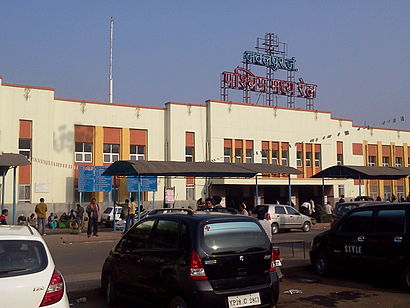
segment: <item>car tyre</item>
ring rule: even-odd
[[[279,225],[276,223],[272,223],[271,226],[271,233],[273,234],[277,234],[279,231]]]
[[[111,275],[109,275],[107,279],[106,292],[106,299],[109,306],[116,306],[119,302],[119,298],[117,290],[115,286],[114,281]]]
[[[169,308],[188,308],[188,306],[183,298],[179,296],[177,296],[173,298],[169,306]]]
[[[305,232],[309,232],[311,228],[310,223],[307,221],[303,223],[302,230]]]
[[[320,275],[321,276],[329,276],[332,272],[332,264],[329,258],[326,254],[322,253],[320,253],[315,259],[313,263],[316,273]]]
[[[410,266],[407,266],[404,270],[402,275],[404,287],[409,290],[410,290]]]

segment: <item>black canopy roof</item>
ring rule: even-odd
[[[12,167],[18,166],[29,165],[30,163],[27,158],[27,157],[21,154],[11,153],[1,153],[0,156],[0,174],[6,173],[9,168]]]
[[[410,175],[410,167],[389,167],[367,166],[357,166],[341,165],[337,165],[325,169],[316,174],[311,177],[316,178],[340,178],[363,179],[397,179],[404,178]]]
[[[259,173],[269,173],[292,174],[297,174],[301,172],[296,169],[289,167],[265,164],[239,164],[231,163],[199,162],[186,162],[164,161],[148,161],[140,160],[136,161],[117,161],[107,168],[103,175],[112,176],[155,175],[160,176],[182,176],[205,177],[253,177]]]

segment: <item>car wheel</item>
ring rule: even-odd
[[[328,256],[322,253],[323,254],[319,254],[315,259],[314,263],[313,263],[315,270],[319,275],[324,276],[328,276],[331,274],[332,270],[332,265],[330,260]]]
[[[109,306],[114,306],[118,304],[119,300],[119,298],[116,287],[115,286],[114,281],[111,275],[109,275],[107,279],[106,294],[106,299]]]
[[[410,289],[410,266],[409,266],[405,268],[403,272],[403,279],[404,287],[408,289]]]
[[[272,235],[273,234],[277,234],[279,231],[279,227],[277,223],[272,223],[271,228]]]
[[[169,308],[188,308],[188,306],[182,297],[178,296],[174,297],[170,304]]]
[[[302,230],[305,232],[309,232],[311,228],[310,224],[307,220],[306,223],[305,221],[302,227]]]

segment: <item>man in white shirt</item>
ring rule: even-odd
[[[259,222],[262,226],[265,232],[268,236],[269,240],[272,241],[272,235],[271,222],[271,218],[269,213],[265,213],[264,218],[263,220],[259,220]]]

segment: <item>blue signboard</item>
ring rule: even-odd
[[[140,191],[144,192],[147,191],[157,191],[157,177],[155,176],[141,176]],[[130,176],[128,177],[127,178],[127,183],[128,191],[131,192],[137,192],[138,190],[138,177]]]
[[[108,168],[104,166],[79,166],[78,190],[80,192],[107,192],[112,190],[112,176],[104,176],[100,175]]]

